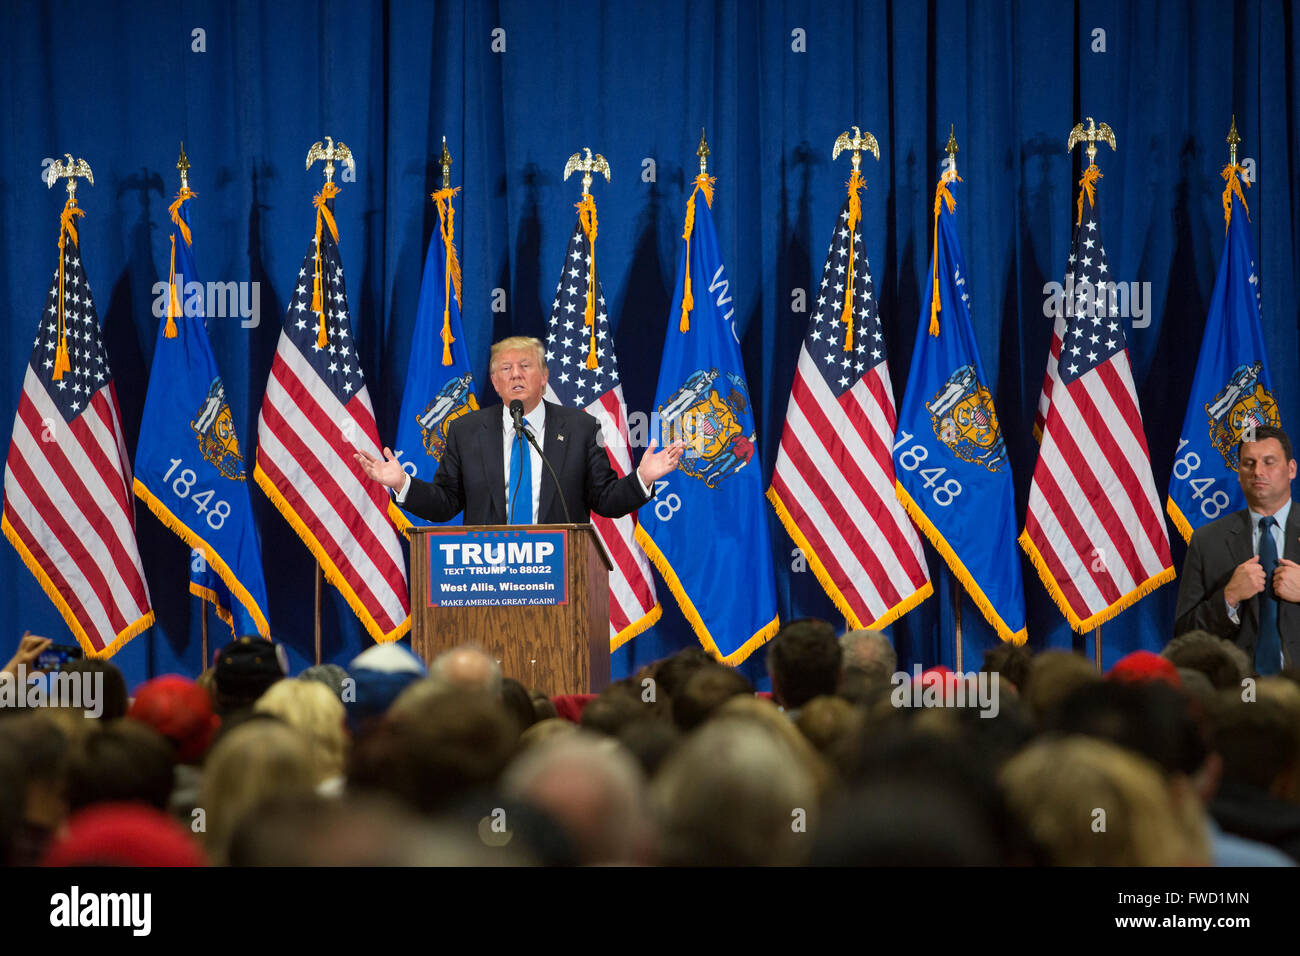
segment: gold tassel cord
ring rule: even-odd
[[[1095,203],[1095,191],[1097,182],[1104,176],[1094,163],[1086,169],[1079,183],[1081,189],[1078,197],[1076,225],[1081,225],[1083,208],[1084,195],[1086,194],[1090,209]]]
[[[175,265],[176,249],[175,232],[171,237],[171,246],[167,321],[164,331],[165,338],[177,338],[178,331],[175,319],[183,315],[180,303],[179,291],[176,284],[176,270]],[[171,220],[180,232],[187,246],[192,244],[192,234],[189,226],[180,215],[181,208],[187,200],[198,195],[183,186],[169,206],[169,212]]]
[[[459,192],[460,187],[442,189],[430,195],[438,210],[440,235],[444,244],[445,254],[444,322],[441,336],[444,346],[442,361],[443,366],[450,366],[453,361],[450,347],[454,339],[451,332],[449,307],[451,292],[453,288],[459,306],[461,306],[462,281],[460,268],[454,243],[454,209],[451,205],[451,199]]]
[[[66,202],[60,218],[59,255],[57,330],[58,339],[55,362],[52,377],[53,381],[60,381],[64,373],[70,371],[70,359],[66,341],[65,292],[65,255],[66,243],[69,238],[74,246],[80,245],[74,220],[85,215],[84,211],[77,207],[74,199],[70,196]]]
[[[946,204],[949,214],[955,210],[955,198],[947,186],[951,181],[963,182],[954,170],[949,169],[944,172],[936,188],[934,207],[934,220],[932,241],[933,257],[933,285],[930,324],[928,331],[931,336],[939,336],[938,314],[941,310],[938,268],[937,228],[942,204]]]
[[[171,249],[168,288],[168,302],[164,337],[170,339],[176,338],[178,334],[178,328],[174,319],[182,315],[176,284],[176,269],[175,265],[176,251],[176,238],[174,232],[170,238]]]
[[[1250,182],[1244,179],[1245,171],[1241,165],[1231,163],[1224,167],[1221,175],[1225,182],[1225,187],[1222,197],[1225,221],[1225,236],[1230,224],[1234,194],[1238,198],[1249,219],[1249,209],[1246,203],[1242,189],[1242,182],[1249,189]]]
[[[695,215],[695,197],[697,193],[703,192],[706,202],[711,206],[713,195],[713,187],[717,179],[702,173],[694,179],[695,187],[688,201],[683,237],[686,243],[686,251],[685,272],[682,301],[682,309],[678,330],[683,333],[689,331],[689,314],[694,305],[692,291],[690,260],[690,240],[693,230]]]
[[[589,246],[588,283],[585,313],[585,325],[590,331],[589,352],[586,361],[586,368],[592,370],[598,367],[596,351],[597,344],[595,299],[597,216],[594,198],[588,193],[584,193],[580,202],[576,205],[580,223]]]
[[[314,196],[313,204],[317,212],[316,221],[312,310],[318,314],[319,324],[317,344],[323,349],[327,344],[326,321],[324,311],[324,301],[321,244],[323,236],[323,224],[328,226],[331,235],[337,243],[338,233],[336,222],[327,202],[339,194],[340,190],[333,182],[326,182],[319,193]]]
[[[855,233],[861,218],[861,203],[859,193],[866,183],[858,169],[852,171],[850,180],[846,185],[848,189],[849,209],[848,229],[849,235],[849,276],[841,318],[846,327],[844,351],[849,352],[853,351],[853,324],[854,278],[856,254],[855,249]]]

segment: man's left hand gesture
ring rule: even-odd
[[[684,441],[677,441],[657,452],[655,450],[657,443],[656,439],[652,439],[637,469],[638,475],[645,486],[653,490],[654,482],[675,469],[686,446]]]
[[[1300,564],[1287,559],[1280,559],[1273,575],[1273,585],[1274,591],[1278,598],[1291,602],[1300,603]]]

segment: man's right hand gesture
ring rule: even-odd
[[[1233,607],[1239,606],[1244,601],[1263,591],[1266,583],[1266,575],[1257,554],[1248,560],[1237,566],[1224,590],[1224,600]]]
[[[389,448],[385,447],[383,451],[385,457],[384,460],[372,457],[360,451],[353,455],[355,459],[369,478],[396,490],[400,490],[407,479],[407,474]],[[1260,573],[1262,579],[1263,573],[1261,568]]]

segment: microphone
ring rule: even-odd
[[[515,399],[509,404],[509,411],[512,417],[517,438],[526,439],[532,448],[536,450],[541,460],[551,475],[564,511],[567,525],[572,523],[571,515],[556,473],[553,467],[538,444],[531,430],[525,428],[523,418],[523,406],[521,400]],[[513,512],[514,498],[508,504],[508,515]],[[516,486],[516,494],[519,492]]]
[[[523,421],[524,411],[522,402],[518,399],[510,401],[509,410],[512,417],[516,436],[520,438],[524,437],[525,431]]]
[[[522,438],[527,434],[523,422],[523,406],[521,400],[515,399],[509,404],[509,411],[512,417],[517,440]],[[507,517],[508,523],[513,511],[515,502],[519,489],[516,483],[515,492],[508,503],[507,510]]]

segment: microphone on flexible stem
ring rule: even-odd
[[[541,460],[551,475],[556,486],[556,490],[565,514],[566,524],[573,524],[565,497],[554,468],[545,455],[531,431],[524,426],[523,417],[523,406],[521,401],[517,399],[510,403],[509,408],[514,424],[516,435],[526,439],[531,446],[536,450]],[[513,497],[509,505],[509,513],[513,513]]]
[[[542,461],[550,473],[555,484],[557,493],[564,511],[566,524],[573,524],[564,494],[559,482],[558,477],[553,467],[539,446],[531,430],[524,429],[524,434],[527,440],[538,453]]]
[[[516,399],[511,401],[509,407],[509,411],[512,417],[516,436],[520,438],[524,438],[525,432],[523,421],[524,411],[522,401]]]
[[[512,417],[517,440],[527,435],[523,422],[523,406],[521,400],[515,399],[509,404],[509,411]],[[512,477],[512,481],[515,485],[514,493],[508,503],[507,514],[507,523],[509,523],[513,513],[513,507],[519,490],[518,483]],[[522,459],[520,467],[522,475]]]

